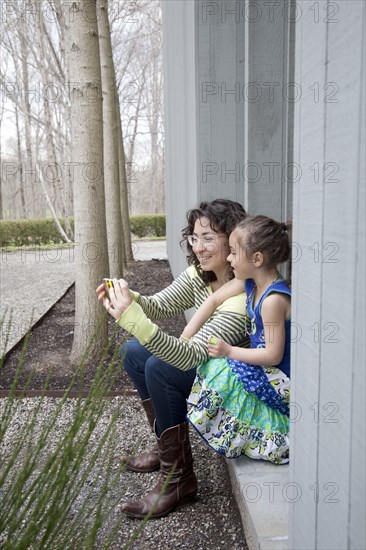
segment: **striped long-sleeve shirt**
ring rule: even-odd
[[[182,370],[188,370],[198,366],[208,360],[207,343],[209,334],[220,338],[231,345],[242,346],[249,346],[249,342],[245,335],[245,296],[244,292],[227,300],[220,306],[192,339],[188,341],[174,337],[163,332],[152,320],[172,317],[193,307],[198,308],[212,292],[211,285],[206,285],[199,276],[194,266],[190,266],[170,285],[162,291],[150,297],[143,296],[136,292],[133,292],[134,301],[118,320],[119,325],[136,337],[151,353],[168,363]]]

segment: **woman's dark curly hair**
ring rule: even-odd
[[[188,264],[195,266],[199,275],[205,284],[215,281],[216,277],[215,273],[211,271],[203,271],[200,266],[197,257],[193,252],[192,248],[187,239],[188,235],[193,234],[195,222],[200,218],[204,217],[209,220],[211,229],[218,233],[224,233],[228,237],[240,221],[244,220],[247,215],[245,210],[242,205],[237,202],[227,199],[216,199],[209,202],[207,201],[201,202],[198,208],[191,209],[186,215],[188,224],[182,231],[182,239],[180,245],[185,244],[188,252],[187,257]],[[233,274],[230,266],[228,266],[229,274],[229,279],[233,278]]]

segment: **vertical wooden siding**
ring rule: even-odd
[[[296,47],[296,80],[302,84],[302,99],[295,107],[295,161],[301,166],[302,178],[295,186],[294,197],[295,240],[298,257],[293,267],[294,281],[293,320],[297,338],[293,345],[292,392],[293,406],[291,480],[300,487],[301,498],[290,507],[290,549],[326,549],[365,548],[365,532],[364,528],[365,498],[364,485],[356,482],[365,474],[365,382],[364,367],[365,355],[364,332],[365,277],[364,270],[365,234],[364,217],[365,194],[364,131],[364,63],[365,3],[356,0],[348,2],[316,2],[313,7],[319,7],[318,18],[307,2],[300,2],[302,17],[298,23]]]
[[[293,99],[294,91],[293,58],[294,54],[292,41],[293,26],[291,14],[292,3],[288,2],[282,6],[278,3],[270,9],[270,4],[264,0],[250,0],[248,6],[249,32],[247,61],[248,65],[247,99],[248,105],[247,137],[248,141],[247,149],[248,153],[245,186],[247,186],[248,208],[251,214],[265,214],[280,220],[286,220],[291,213],[293,168],[292,163],[293,135]]]
[[[162,0],[163,16],[164,56],[165,130],[166,160],[165,165],[166,197],[167,235],[167,246],[170,263],[173,274],[177,276],[186,266],[185,256],[179,246],[181,231],[186,221],[185,217],[186,211],[197,203],[199,195],[197,159],[197,114],[196,97],[197,93],[196,74],[196,37],[197,5],[194,0]]]
[[[292,195],[291,169],[287,171],[286,164],[292,161],[292,105],[290,101],[283,101],[283,95],[292,95],[286,86],[293,80],[292,69],[293,52],[290,23],[279,10],[274,10],[274,20],[269,21],[269,9],[266,0],[233,0],[206,2],[202,0],[163,0],[165,93],[167,229],[168,253],[174,276],[185,267],[184,255],[177,246],[186,211],[200,201],[223,197],[238,201],[252,213],[260,212],[281,219],[286,219],[291,209]],[[248,17],[254,5],[262,15],[257,21],[249,22]]]
[[[198,42],[197,47],[198,89],[198,145],[200,198],[205,201],[220,197],[232,199],[244,204],[244,187],[242,170],[244,163],[244,101],[242,93],[245,82],[245,45],[244,41],[245,23],[238,6],[240,3],[230,0],[223,2],[206,2],[199,0],[198,5]]]

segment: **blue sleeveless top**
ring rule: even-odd
[[[245,282],[245,290],[247,297],[247,313],[249,317],[249,322],[248,333],[251,343],[251,348],[265,348],[265,339],[263,322],[261,314],[261,310],[264,299],[273,292],[286,294],[291,296],[291,290],[283,279],[276,281],[269,286],[261,297],[260,300],[254,309],[253,308],[255,283],[253,279],[247,279]],[[290,318],[285,321],[285,345],[283,358],[278,365],[273,365],[290,377],[290,354],[291,332],[291,320]]]

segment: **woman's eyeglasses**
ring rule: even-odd
[[[227,236],[224,234],[210,234],[199,237],[195,235],[188,235],[187,238],[188,243],[193,247],[198,245],[200,243],[203,245],[211,245],[215,244],[218,240],[220,236]]]

